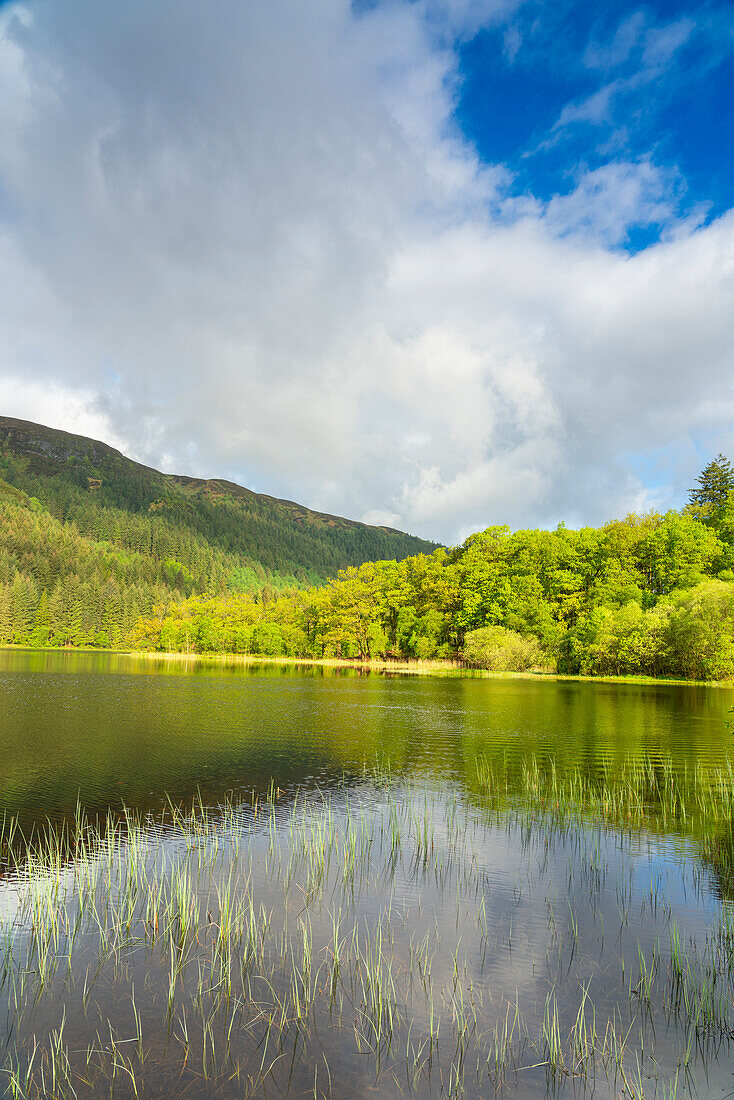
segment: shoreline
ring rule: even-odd
[[[663,677],[630,676],[622,675],[592,676],[541,671],[497,671],[470,668],[452,660],[404,660],[285,657],[257,654],[231,653],[188,653],[147,650],[105,649],[93,647],[35,647],[26,645],[0,644],[0,652],[107,654],[129,657],[137,660],[158,661],[187,664],[206,663],[249,666],[264,665],[322,668],[420,676],[438,675],[474,679],[488,679],[505,680],[518,679],[567,682],[648,685],[670,685],[698,687],[734,688],[734,680],[710,681]]]

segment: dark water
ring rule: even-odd
[[[473,775],[477,753],[487,756],[511,769],[529,757],[554,760],[558,768],[613,769],[632,759],[670,760],[676,769],[719,766],[731,755],[734,740],[725,723],[734,690],[690,685],[645,685],[511,679],[393,676],[328,669],[210,664],[141,660],[112,654],[0,651],[0,796],[3,808],[27,818],[73,812],[78,799],[91,810],[115,807],[158,808],[169,798],[188,800],[198,791],[210,802],[231,791],[325,784],[362,773],[365,766],[388,757],[393,766],[413,774],[460,783]]]
[[[0,806],[6,813],[0,898],[0,1095],[158,1097],[708,1096],[734,1096],[734,797],[731,733],[726,724],[733,691],[699,687],[383,675],[329,670],[170,663],[115,656],[0,651]],[[7,814],[15,815],[25,835],[9,833]]]

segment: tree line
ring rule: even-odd
[[[734,676],[734,470],[721,455],[702,470],[684,510],[628,516],[596,528],[513,531],[497,525],[469,537],[461,546],[345,568],[325,583],[309,573],[277,572],[214,543],[163,508],[141,513],[101,504],[82,489],[44,503],[8,482],[0,482],[0,642],[43,645],[135,646],[167,651],[228,652],[315,658],[455,658],[478,668],[511,669],[537,668],[593,675],[644,675],[720,679]]]
[[[596,528],[513,531],[498,525],[471,536],[460,547],[347,569],[325,585],[279,595],[265,603],[245,594],[223,598],[198,596],[162,606],[139,623],[138,644],[168,651],[241,652],[316,658],[458,658],[475,667],[502,669],[544,668],[570,674],[670,676],[716,680],[734,676],[734,472],[727,459],[719,455],[700,475],[684,510],[628,516]]]
[[[268,571],[262,565],[222,551],[187,530],[153,516],[152,520],[107,508],[100,516],[95,508],[62,521],[35,499],[0,479],[0,644],[118,647],[131,646],[139,620],[159,605],[169,605],[197,593],[223,598],[226,593],[252,591],[257,599],[304,584],[304,576]]]

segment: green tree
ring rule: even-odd
[[[727,504],[729,495],[734,489],[734,469],[728,459],[721,453],[708,463],[696,480],[697,486],[689,491],[689,507],[699,518],[717,525]]]
[[[670,653],[671,671],[688,678],[717,680],[732,677],[734,673],[734,585],[714,578],[703,582],[694,588],[677,596],[668,622],[667,643]]]
[[[47,592],[45,588],[41,594],[37,610],[35,616],[33,628],[29,640],[31,645],[36,646],[45,646],[49,644],[50,630],[50,622]]]
[[[525,638],[513,631],[497,626],[481,627],[466,634],[462,655],[465,662],[472,667],[498,671],[524,671],[543,665],[543,655],[536,638]]]

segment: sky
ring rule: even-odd
[[[104,439],[140,460],[169,471],[229,479],[330,512],[395,527],[451,544],[493,523],[514,527],[595,524],[634,511],[680,507],[701,466],[720,451],[734,458],[734,3],[500,0],[110,0],[5,0],[0,15],[0,412]]]

